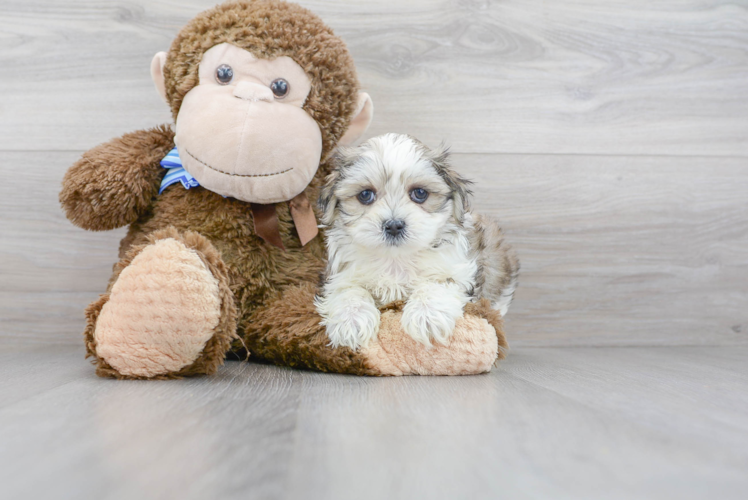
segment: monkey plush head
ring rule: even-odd
[[[361,136],[371,121],[373,109],[370,97],[360,91],[353,62],[344,43],[315,15],[298,5],[276,0],[229,1],[200,14],[180,31],[168,53],[158,53],[153,59],[151,71],[157,90],[170,107],[176,123],[175,141],[183,166],[203,187],[219,194],[258,204],[270,204],[290,200],[304,191],[320,166],[336,146],[353,142]]]

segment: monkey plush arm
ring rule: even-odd
[[[165,170],[160,166],[160,162],[173,147],[174,134],[169,126],[163,125],[155,128],[133,132],[100,145],[86,152],[65,174],[59,199],[68,219],[79,227],[93,231],[109,230],[131,224],[147,209],[156,195]]]

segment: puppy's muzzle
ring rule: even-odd
[[[406,225],[404,220],[398,219],[390,219],[384,223],[383,228],[386,236],[388,240],[392,241],[396,241],[404,238]]]

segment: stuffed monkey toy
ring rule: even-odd
[[[448,344],[428,348],[410,339],[399,327],[400,304],[383,307],[379,338],[359,350],[331,347],[313,303],[325,258],[323,235],[318,233],[315,211],[319,188],[330,169],[330,158],[336,146],[355,142],[366,130],[373,116],[371,97],[360,91],[354,65],[345,45],[317,16],[297,5],[276,0],[228,1],[197,16],[179,32],[168,53],[158,53],[150,68],[157,90],[171,109],[176,124],[130,133],[84,153],[65,175],[59,200],[69,220],[86,230],[101,231],[129,225],[105,293],[86,309],[85,346],[100,376],[122,378],[168,378],[215,373],[230,351],[281,365],[359,375],[466,374],[487,372],[506,347],[500,315],[484,302],[469,305]]]

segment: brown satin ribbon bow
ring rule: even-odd
[[[302,245],[303,246],[313,239],[319,232],[312,206],[304,191],[288,202],[291,215]],[[276,210],[276,204],[265,205],[252,203],[251,208],[255,229],[255,233],[268,243],[285,250],[280,234],[278,218]]]

